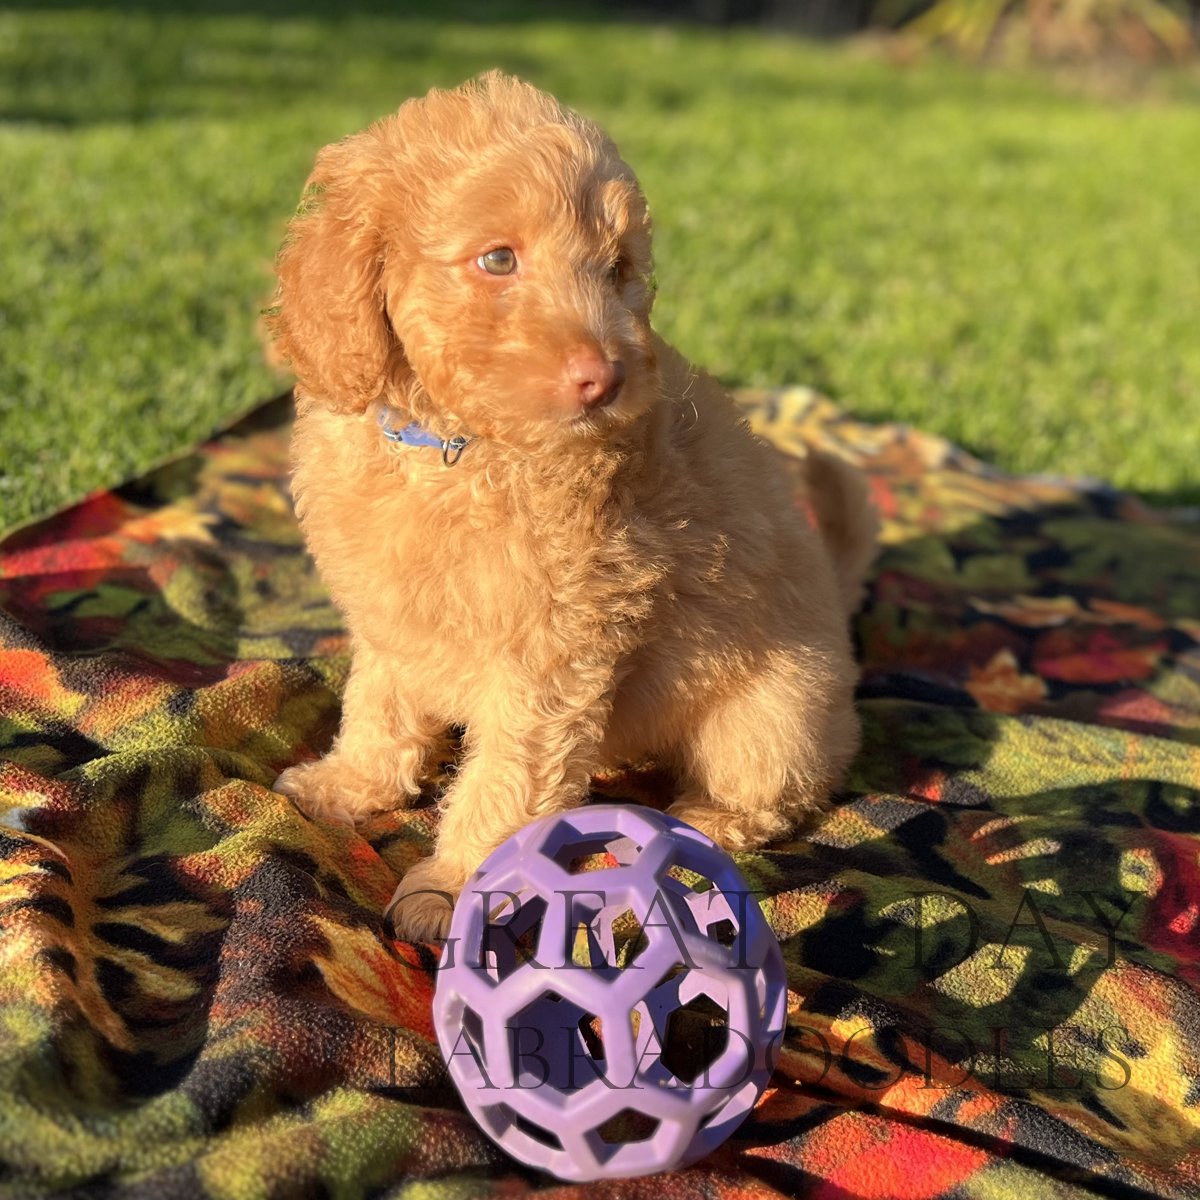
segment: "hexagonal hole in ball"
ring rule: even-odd
[[[664,883],[687,902],[688,907],[699,928],[705,935],[725,948],[734,947],[739,933],[739,925],[729,899],[713,880],[691,869],[674,864],[664,872]]]
[[[701,993],[669,1014],[660,1059],[664,1067],[683,1082],[691,1085],[715,1063],[729,1044],[728,1012],[709,996]]]
[[[559,1151],[563,1149],[561,1141],[556,1134],[527,1119],[502,1102],[494,1106],[486,1112],[488,1122],[496,1136],[501,1136],[506,1126],[511,1126],[538,1144]]]
[[[535,895],[516,905],[509,899],[491,909],[483,932],[482,943],[484,971],[493,982],[501,983],[523,965],[536,959],[542,926],[548,909],[548,903],[544,898]]]
[[[578,911],[572,914],[575,924],[570,961],[577,967],[590,969],[607,978],[634,965],[651,944],[642,922],[629,905],[601,908],[577,904]]]
[[[659,1129],[661,1122],[652,1116],[629,1108],[624,1108],[596,1128],[596,1133],[601,1141],[615,1150],[622,1146],[649,1140]]]
[[[522,1088],[548,1086],[564,1094],[574,1093],[604,1075],[606,1055],[600,1018],[553,991],[545,991],[513,1015],[508,1024],[508,1047],[518,1086]]]
[[[615,831],[584,835],[564,831],[562,838],[549,840],[541,850],[569,874],[576,875],[633,864],[643,847],[631,838]]]

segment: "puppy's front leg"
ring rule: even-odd
[[[468,757],[445,798],[435,853],[409,870],[389,905],[388,913],[397,936],[415,941],[446,936],[454,902],[465,883],[494,849],[528,823],[551,812],[568,810],[582,802],[598,760],[598,751],[611,702],[610,696],[597,690],[583,697],[541,692],[523,695],[520,709],[493,712],[468,726]]]
[[[405,806],[418,792],[431,753],[444,729],[443,724],[423,713],[413,701],[401,660],[365,644],[356,647],[345,694],[340,731],[332,749],[324,758],[291,766],[278,777],[273,789],[292,798],[299,808],[310,818],[354,825],[381,811]]]

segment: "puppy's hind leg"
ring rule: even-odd
[[[445,726],[422,712],[410,699],[397,661],[363,646],[354,655],[344,700],[341,727],[333,747],[324,758],[290,767],[275,781],[275,790],[292,798],[300,809],[314,819],[355,825],[382,811],[405,806],[420,792],[420,782]]]
[[[789,835],[806,816],[823,809],[859,746],[860,727],[844,672],[814,670],[814,663],[776,665],[710,704],[685,730],[674,754],[685,786],[668,813],[692,825],[730,852],[753,849]]]

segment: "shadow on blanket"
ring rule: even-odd
[[[773,1086],[730,1144],[694,1169],[596,1194],[874,1197],[1195,1195],[1200,1185],[1200,620],[1200,528],[1103,488],[1004,478],[933,437],[855,423],[809,393],[745,393],[750,419],[786,453],[816,444],[856,459],[871,473],[888,540],[857,627],[866,743],[838,806],[802,838],[739,860],[783,944],[791,989],[788,1033]],[[429,1027],[436,948],[389,940],[378,917],[401,872],[429,848],[437,813],[431,801],[353,831],[310,824],[268,787],[281,767],[329,745],[348,662],[341,626],[305,556],[286,493],[286,397],[179,462],[11,536],[0,545],[0,809],[0,1187],[22,1197],[65,1188],[107,1196],[394,1195],[419,1178],[430,1196],[505,1195],[552,1185],[504,1160],[463,1113],[446,1079]],[[670,782],[649,772],[597,779],[596,794],[662,804]]]

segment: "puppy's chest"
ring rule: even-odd
[[[602,643],[619,652],[636,641],[638,626],[648,618],[668,571],[655,533],[637,519],[603,504],[584,508],[549,504],[543,511],[501,509],[475,514],[444,528],[437,547],[427,543],[408,562],[408,570],[421,579],[412,592],[428,625],[474,632],[483,639],[537,654],[537,649]]]
[[[530,603],[526,612],[537,611],[564,635],[597,636],[622,633],[647,617],[668,570],[654,538],[635,520],[616,519],[578,520],[544,520],[523,529],[508,528],[494,531],[483,553],[487,566],[484,573],[493,590],[479,601],[502,619],[511,611],[513,586],[523,591]]]

